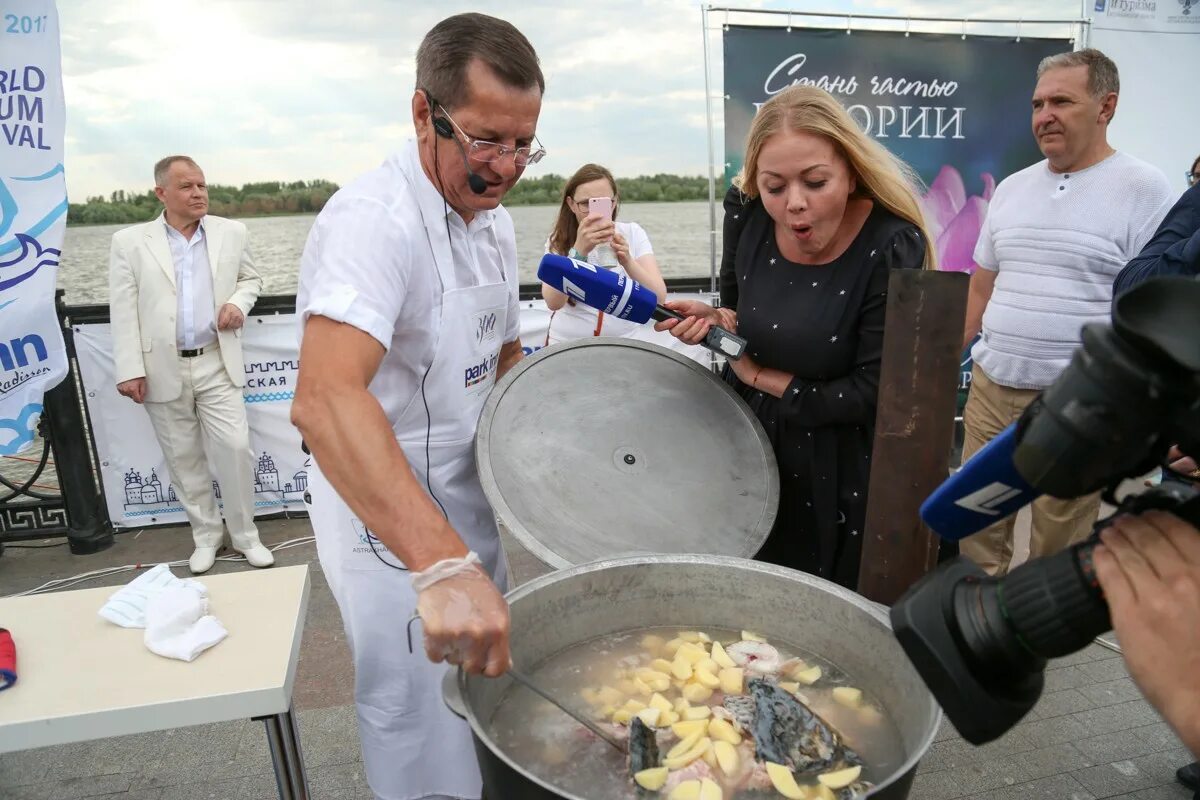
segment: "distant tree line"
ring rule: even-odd
[[[319,212],[338,188],[337,184],[323,180],[273,182],[246,183],[241,187],[209,184],[210,213],[226,217],[246,217]],[[152,189],[139,194],[118,189],[108,197],[90,197],[83,203],[70,203],[68,214],[68,225],[105,224],[130,224],[150,220],[159,214],[162,207]],[[658,174],[631,178],[617,178],[621,200],[627,202],[669,202],[708,199],[707,177]],[[504,198],[505,205],[557,205],[567,178],[553,173],[534,178],[523,178]],[[718,199],[724,194],[724,182],[720,180],[717,187]]]
[[[338,187],[335,183],[323,180],[248,183],[240,187],[209,184],[210,213],[226,217],[246,217],[285,214],[314,213],[320,211]],[[151,220],[161,212],[162,206],[152,189],[140,194],[118,190],[106,198],[102,196],[90,197],[83,203],[70,203],[68,213],[68,225],[83,224],[128,224]]]
[[[667,202],[697,200],[707,200],[709,195],[708,177],[657,174],[652,176],[641,176],[633,178],[617,178],[620,197],[624,202]],[[561,199],[561,192],[567,180],[564,176],[552,173],[535,178],[522,178],[504,198],[504,205],[519,205],[558,204]],[[716,189],[718,200],[725,192],[723,179],[719,179]]]

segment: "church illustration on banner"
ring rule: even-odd
[[[165,486],[157,474],[156,468],[151,468],[147,477],[131,467],[124,477],[125,503],[125,516],[129,517],[183,511],[173,486],[168,482]],[[255,507],[284,506],[291,500],[300,501],[308,485],[307,471],[302,469],[294,474],[291,480],[282,483],[275,460],[264,450],[256,462],[254,494],[267,496],[255,498]],[[212,486],[218,502],[222,496],[219,484],[214,480]]]

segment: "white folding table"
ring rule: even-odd
[[[265,722],[281,800],[307,800],[309,793],[297,727],[290,706],[310,586],[307,565],[198,577],[209,590],[210,610],[226,627],[230,636],[189,663],[157,656],[144,647],[143,630],[121,628],[102,619],[96,613],[116,588],[109,587],[0,599],[0,627],[9,628],[17,648],[18,682],[0,694],[0,753],[109,737],[248,718]]]

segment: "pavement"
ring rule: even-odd
[[[1138,692],[1116,652],[1094,645],[1048,666],[1045,693],[1028,717],[997,741],[978,748],[969,745],[946,723],[922,763],[910,796],[914,800],[1095,800],[1118,797],[1146,800],[1191,800],[1192,794],[1174,781],[1174,770],[1193,758]],[[242,800],[268,800],[278,796],[262,724],[246,720],[107,739],[0,755],[0,800]],[[313,800],[359,800],[372,798],[363,775],[353,707],[353,673],[340,617],[311,543],[277,552],[278,565],[309,564],[312,587],[293,696]],[[72,556],[59,539],[9,545],[0,559],[0,596],[30,589],[48,581],[111,566],[185,559],[192,551],[189,530],[178,527],[120,533],[113,548],[92,556]],[[263,522],[260,531],[269,546],[312,535],[306,518]],[[505,541],[514,582],[520,584],[547,570],[514,541]],[[133,578],[128,572],[83,583],[80,588],[125,583]],[[212,574],[249,569],[244,563],[218,562]],[[79,669],[103,668],[102,658]]]

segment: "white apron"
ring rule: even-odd
[[[469,726],[444,707],[440,685],[448,666],[427,661],[420,621],[412,623],[413,651],[410,655],[405,629],[417,606],[408,572],[383,564],[404,565],[357,519],[316,467],[310,471],[311,518],[321,564],[341,611],[355,666],[355,695],[365,771],[370,788],[380,800],[411,800],[429,797],[480,798],[481,784]],[[423,385],[392,429],[421,487],[428,480],[452,526],[479,557],[502,591],[506,588],[507,572],[493,513],[483,493],[474,461],[474,438],[482,407],[495,380],[506,325],[509,295],[503,275],[479,276],[480,280],[499,280],[474,287],[458,288],[443,219],[424,221],[443,289],[440,324],[434,355]]]

